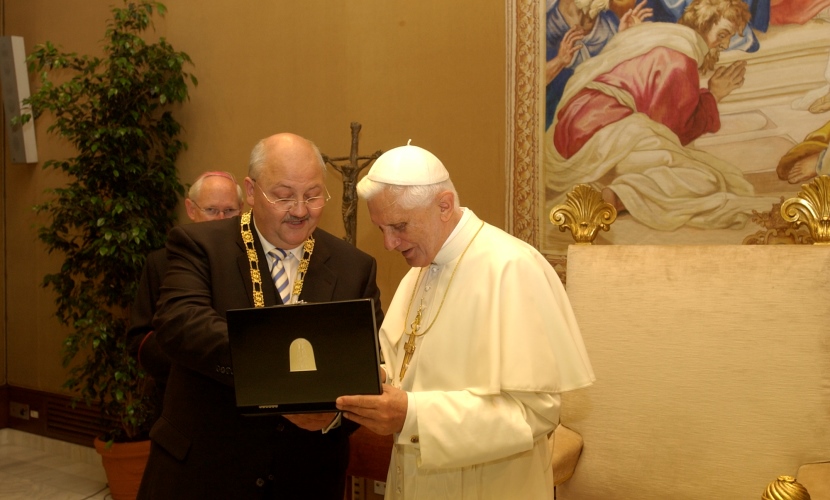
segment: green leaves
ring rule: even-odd
[[[188,99],[188,84],[197,85],[197,78],[183,69],[192,62],[187,54],[177,51],[163,38],[151,42],[146,36],[154,11],[162,15],[167,11],[163,4],[147,0],[123,0],[123,7],[114,7],[105,31],[104,56],[100,58],[66,52],[48,41],[36,46],[28,58],[29,70],[39,75],[41,85],[25,102],[31,105],[32,113],[15,119],[22,123],[46,113],[53,117],[47,131],[67,140],[76,150],[75,157],[45,161],[42,168],[60,171],[68,178],[66,185],[45,192],[49,199],[33,208],[50,222],[37,230],[49,253],[60,253],[65,258],[59,273],[45,275],[43,285],[55,291],[56,317],[72,329],[63,344],[63,363],[71,369],[64,387],[77,391],[87,403],[96,403],[102,408],[102,418],[109,423],[107,439],[124,440],[146,435],[153,411],[146,377],[127,352],[126,337],[130,304],[134,298],[146,254],[162,246],[174,219],[174,210],[183,191],[174,163],[186,144],[178,138],[181,127],[167,108]]]

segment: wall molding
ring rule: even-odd
[[[30,433],[86,446],[92,447],[94,438],[101,433],[100,413],[97,407],[90,407],[81,401],[73,405],[74,398],[70,396],[9,385],[0,386],[0,428],[6,427]],[[11,410],[14,403],[28,405],[28,418],[15,414]]]

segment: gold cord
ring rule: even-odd
[[[253,284],[253,295],[254,307],[264,307],[261,276],[257,254],[252,232],[250,226],[252,210],[241,215],[240,224],[240,228],[242,239],[246,247],[246,251],[249,262],[252,282]],[[298,298],[302,290],[305,276],[314,247],[314,239],[310,234],[303,245],[304,253],[299,265],[293,286],[292,295]]]
[[[400,380],[402,381],[415,350],[415,338],[423,336],[427,334],[435,323],[442,309],[450,287],[461,261],[466,253],[481,230],[484,226],[483,220],[480,226],[461,254],[453,270],[436,313],[433,317],[432,321],[423,332],[418,332],[423,305],[419,308],[416,319],[411,326],[410,336],[405,345],[405,353],[400,373]],[[419,272],[415,285],[412,292],[406,314],[405,321],[409,316],[416,292],[418,290],[424,268],[422,267]],[[403,334],[407,334],[405,324]]]

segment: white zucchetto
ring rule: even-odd
[[[407,145],[391,149],[380,156],[371,167],[366,177],[372,181],[401,186],[426,185],[435,184],[449,179],[449,173],[439,159],[427,150],[409,144],[410,140]]]

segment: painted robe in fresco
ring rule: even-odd
[[[590,87],[582,88],[558,113],[558,122],[554,132],[554,145],[563,157],[570,158],[600,129],[635,113],[643,113],[653,120],[666,126],[677,135],[683,146],[707,132],[717,132],[721,126],[715,97],[706,89],[700,88],[697,61],[677,51],[663,47],[657,47],[643,55],[624,61],[610,71],[597,77],[593,86],[606,85],[622,90],[633,98],[633,107],[620,101],[610,93]]]
[[[592,30],[579,42],[580,48],[576,53],[570,65],[562,70],[546,87],[546,128],[550,126],[553,120],[553,116],[568,80],[573,74],[576,67],[586,60],[597,55],[605,46],[610,39],[619,31],[619,21],[614,13],[610,11],[600,12]],[[559,0],[553,0],[552,4],[548,9],[546,15],[546,61],[550,61],[558,55],[561,42],[565,35],[571,28],[559,10]]]
[[[782,24],[804,24],[815,16],[822,10],[830,7],[830,0],[772,0],[771,13],[771,24],[781,25]]]
[[[755,52],[761,47],[754,31],[766,32],[770,23],[770,0],[744,0],[748,7],[751,17],[743,32],[734,36],[730,41],[729,50],[740,50],[748,52]],[[653,9],[653,22],[666,22],[677,23],[692,0],[647,0],[647,6]]]
[[[669,231],[685,226],[707,229],[739,228],[744,226],[754,210],[766,210],[777,198],[755,196],[753,188],[737,167],[709,154],[684,146],[702,134],[719,130],[716,100],[707,91],[699,89],[699,77],[689,68],[699,66],[708,50],[703,38],[685,26],[662,23],[643,23],[616,35],[601,54],[579,66],[566,88],[556,117],[546,136],[545,161],[546,187],[555,193],[553,203],[562,203],[566,192],[578,183],[592,183],[596,188],[610,187],[622,201],[631,217],[650,228]],[[602,95],[597,103],[580,101],[584,109],[568,108],[572,101],[584,98],[583,89],[590,89]],[[613,71],[619,64],[630,64],[640,71],[625,74]],[[648,66],[659,58],[669,62],[669,74],[663,74],[663,68]],[[564,151],[551,146],[557,135]],[[566,144],[577,140],[576,146]]]

